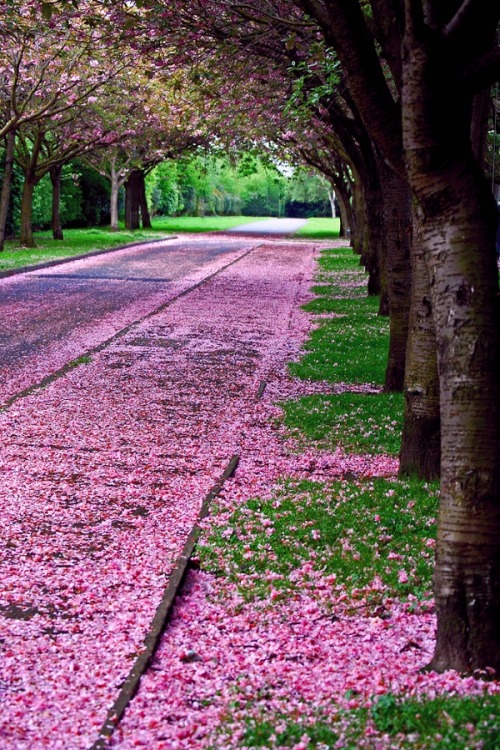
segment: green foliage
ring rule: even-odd
[[[170,160],[156,167],[147,178],[147,191],[151,201],[153,213],[168,215],[184,214],[194,216],[229,216],[241,214],[249,216],[270,216],[282,214],[287,180],[268,159],[252,153],[244,153],[233,159],[221,153],[199,151],[194,154],[175,160]]]
[[[319,747],[334,747],[338,739],[338,734],[326,720],[305,726],[301,723],[291,721],[285,715],[273,717],[273,721],[265,721],[259,722],[254,719],[248,720],[248,728],[243,737],[243,743],[245,747],[261,748],[266,747],[293,747],[301,742],[305,734],[308,738],[308,746],[312,748]],[[284,727],[277,731],[276,724]]]

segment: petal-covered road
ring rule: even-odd
[[[65,263],[52,268],[0,279],[0,313],[2,324],[0,335],[0,405],[7,402],[16,394],[32,386],[90,349],[100,345],[128,325],[139,320],[187,289],[222,269],[259,243],[256,239],[200,235],[189,235],[182,238],[152,243]]]
[[[313,271],[314,246],[310,244],[278,242],[261,245],[248,253],[236,248],[232,257],[216,258],[210,264],[211,273],[242,257],[223,271],[151,316],[143,307],[143,321],[130,327],[86,361],[41,389],[19,400],[0,414],[2,440],[0,506],[2,535],[0,569],[2,596],[0,603],[0,745],[7,749],[87,748],[94,742],[106,713],[140,648],[173,564],[197,516],[203,498],[244,438],[244,429],[255,408],[258,385],[295,350],[306,328],[290,327],[290,317],[309,287]],[[207,275],[207,265],[158,292],[153,304],[158,307]],[[112,323],[113,333],[129,325],[130,307]],[[91,335],[99,343],[109,335],[94,327]],[[48,372],[58,361],[49,351]],[[62,266],[57,274],[68,275],[68,266]]]

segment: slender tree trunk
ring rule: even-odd
[[[379,185],[372,181],[364,186],[364,233],[362,261],[368,273],[368,295],[382,295],[386,283],[385,279],[384,266],[385,225],[383,211],[383,199]]]
[[[364,210],[363,187],[359,182],[355,182],[353,188],[353,201],[350,226],[351,230],[351,234],[350,243],[355,253],[361,256],[363,252],[364,228]]]
[[[139,170],[133,170],[130,174],[125,184],[125,227],[129,230],[137,230],[140,226],[140,221],[139,217],[140,211],[140,185]]]
[[[411,253],[412,289],[404,389],[405,399],[405,408],[400,459],[400,476],[415,475],[423,479],[432,480],[438,479],[440,474],[440,424],[439,379],[437,365],[436,336],[432,308],[429,278],[422,242],[420,228],[420,217],[417,210],[413,211],[413,233]]]
[[[400,177],[380,160],[379,171],[384,201],[385,256],[390,322],[390,338],[389,353],[384,388],[386,392],[402,391],[404,383],[406,352],[408,338],[411,289],[410,245],[411,239],[411,200],[408,182]]]
[[[114,166],[112,164],[110,173],[111,179],[110,212],[110,225],[112,231],[119,231],[119,217],[118,206],[120,185],[118,175]]]
[[[151,229],[152,227],[151,219],[148,207],[147,200],[145,182],[145,176],[143,171],[139,169],[139,175],[138,179],[139,185],[139,198],[140,210],[142,221],[142,227],[145,228]]]
[[[336,203],[336,195],[335,191],[333,187],[330,187],[327,192],[330,205],[331,217],[332,218],[337,218]]]
[[[33,235],[32,218],[33,197],[34,189],[38,181],[33,173],[30,169],[25,175],[22,195],[20,225],[20,245],[29,248],[36,246]]]
[[[10,131],[6,137],[6,146],[4,167],[2,187],[0,198],[0,251],[3,251],[5,238],[6,226],[9,208],[14,162],[15,140],[15,131]]]
[[[442,441],[441,492],[434,586],[437,620],[437,644],[430,667],[439,671],[454,669],[464,673],[490,667],[500,672],[500,367],[498,273],[495,254],[496,209],[488,183],[472,153],[470,137],[471,101],[460,77],[463,48],[437,46],[431,33],[421,33],[422,21],[411,3],[407,3],[406,34],[404,49],[403,116],[404,144],[411,186],[423,210],[422,241],[428,259],[437,342],[440,389]],[[448,127],[451,111],[453,127]]]
[[[50,172],[50,177],[52,185],[52,216],[51,221],[53,237],[54,240],[62,240],[64,239],[60,215],[61,185],[62,165],[51,167]]]
[[[350,212],[350,207],[348,203],[346,204],[344,197],[338,190],[335,190],[337,200],[339,207],[340,220],[340,224],[339,237],[344,238],[349,237],[351,229],[350,230],[351,224],[349,216]]]

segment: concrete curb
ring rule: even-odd
[[[211,504],[221,491],[225,481],[233,475],[239,463],[239,456],[233,455],[222,475],[205,497],[197,521],[194,525],[184,545],[182,552],[175,562],[173,570],[144,642],[144,649],[135,662],[124,683],[116,700],[109,710],[107,717],[99,733],[99,737],[89,750],[103,750],[107,747],[108,743],[125,711],[139,689],[141,678],[148,668],[153,658],[165,628],[171,615],[175,600],[181,589],[193,551],[201,531],[200,521],[208,515]]]
[[[142,245],[159,243],[175,239],[177,239],[177,235],[157,239],[147,240],[143,240],[102,250],[97,250],[81,254],[30,265],[0,271],[0,279],[24,273],[53,267],[67,263],[97,256]]]

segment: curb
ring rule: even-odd
[[[31,265],[21,266],[16,268],[0,271],[0,279],[24,273],[53,267],[67,263],[106,254],[117,251],[136,247],[145,244],[154,244],[164,242],[170,240],[177,239],[177,235],[173,235],[158,239],[153,239],[149,241],[143,240],[102,250],[97,250],[81,254],[53,260]]]
[[[103,750],[107,747],[108,743],[127,708],[139,689],[141,678],[148,668],[153,658],[163,632],[170,618],[175,600],[181,589],[194,548],[201,532],[200,521],[208,515],[211,503],[221,491],[226,480],[234,474],[239,462],[239,455],[233,455],[222,475],[204,498],[198,518],[193,527],[175,564],[148,632],[145,638],[142,653],[138,656],[123,685],[117,698],[109,710],[107,717],[100,730],[99,737],[89,750]]]

